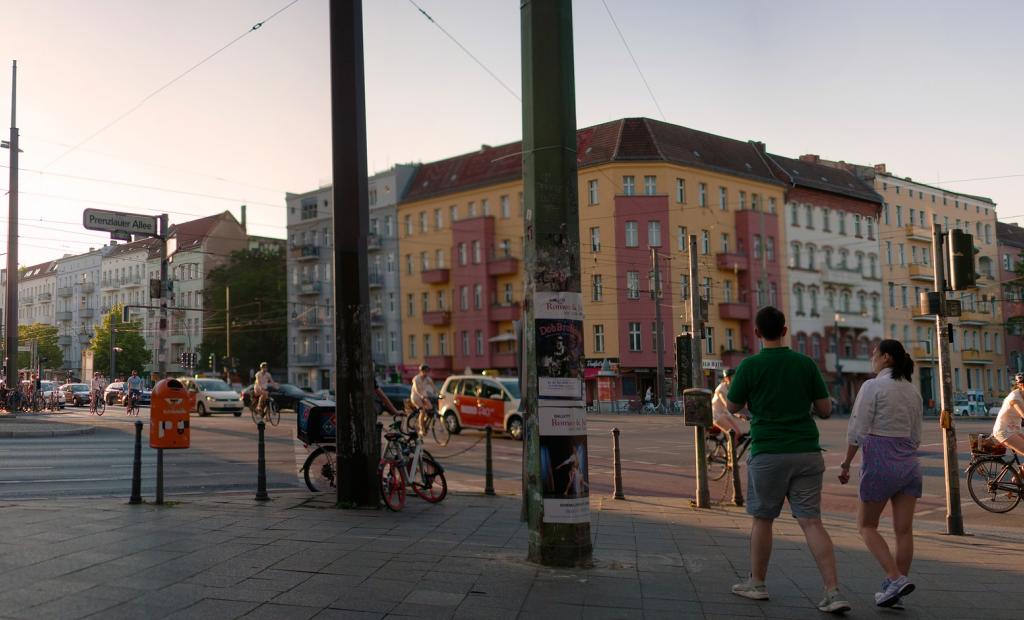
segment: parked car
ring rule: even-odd
[[[388,398],[393,406],[399,411],[403,411],[405,401],[410,398],[411,392],[411,385],[405,384],[379,384],[380,388]],[[379,403],[379,414],[386,411],[383,403]]]
[[[111,382],[105,389],[103,397],[106,405],[110,406],[120,401],[121,396],[124,392],[126,388],[125,382]]]
[[[271,387],[270,393],[280,409],[288,409],[295,410],[299,402],[304,399],[308,399],[310,395],[295,385],[286,383],[280,383],[278,388]],[[244,389],[239,399],[243,403],[245,407],[251,407],[253,402],[253,386],[251,385]]]
[[[444,423],[452,434],[457,434],[464,428],[484,429],[488,426],[504,431],[517,440],[523,440],[523,415],[519,410],[520,398],[518,378],[498,378],[481,375],[454,375],[447,379],[440,390],[438,407]]]
[[[181,381],[187,390],[194,396],[196,413],[201,416],[207,416],[213,413],[227,412],[239,417],[242,412],[242,404],[239,399],[239,394],[224,381],[220,379],[210,378],[182,378]]]
[[[66,402],[76,406],[86,406],[90,404],[91,398],[91,394],[90,385],[85,383],[68,383],[63,385],[59,388],[64,395]]]
[[[66,398],[55,381],[44,380],[40,382],[40,390],[44,398],[49,399],[52,393],[56,391],[58,396],[59,408],[63,408],[66,403]]]

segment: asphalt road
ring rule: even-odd
[[[68,423],[95,425],[95,434],[52,438],[0,440],[0,500],[73,496],[128,496],[130,492],[134,418],[127,418],[119,408],[109,408],[103,417],[90,416],[85,409],[68,408],[65,413],[48,416]],[[693,428],[684,426],[680,416],[593,415],[589,417],[589,476],[592,495],[611,495],[611,428],[620,428],[624,490],[627,497],[640,495],[694,497],[695,491]],[[242,417],[220,414],[204,418],[191,416],[192,446],[189,450],[165,451],[165,494],[168,499],[191,494],[229,491],[256,492],[256,431],[247,410]],[[427,439],[427,448],[444,465],[451,490],[482,491],[484,484],[484,433],[467,429],[442,448]],[[269,489],[304,488],[298,470],[308,452],[294,437],[294,413],[284,411],[279,427],[268,426],[266,447]],[[855,480],[843,487],[836,478],[845,451],[846,417],[818,421],[828,468],[822,508],[829,513],[855,515],[857,500]],[[941,436],[936,419],[925,421],[921,452],[926,491],[918,506],[918,518],[944,522],[946,515]],[[960,418],[957,422],[962,510],[966,527],[1007,527],[1018,521],[1024,507],[1002,516],[985,512],[970,501],[962,473],[970,459],[967,443],[967,433],[989,431],[992,421]],[[519,493],[522,444],[497,434],[493,442],[495,485],[498,493]],[[143,432],[143,494],[152,498],[155,478],[155,451],[148,448],[148,425]],[[729,501],[731,492],[725,480],[711,485],[711,502]],[[148,423],[148,409],[143,409],[140,419]]]

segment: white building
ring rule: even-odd
[[[68,255],[55,261],[57,278],[55,323],[58,327],[58,344],[63,351],[64,367],[77,377],[81,377],[82,350],[87,349],[96,327],[102,319],[101,306],[101,264],[103,256],[113,250],[115,246],[106,246],[80,255]]]

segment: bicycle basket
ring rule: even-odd
[[[1006,453],[1006,447],[993,439],[991,436],[983,433],[971,433],[969,436],[970,447],[972,454],[997,455],[1002,455]]]

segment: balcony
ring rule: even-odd
[[[433,370],[451,371],[452,367],[452,356],[448,355],[439,355],[435,356],[425,356],[425,363]]]
[[[520,308],[518,304],[509,304],[507,305],[492,305],[490,308],[490,314],[489,319],[493,322],[512,321],[519,320],[521,313]]]
[[[859,313],[847,312],[839,311],[838,313],[838,325],[841,330],[845,329],[864,330],[870,329],[875,322],[869,315],[863,315]]]
[[[85,319],[91,319],[95,317],[95,309],[91,308],[81,308],[79,312],[80,318]]]
[[[965,364],[993,364],[992,353],[988,352],[984,352],[974,349],[965,349],[960,352],[962,361]]]
[[[736,320],[747,321],[752,319],[752,311],[749,304],[732,302],[733,303],[721,303],[717,304],[720,318],[724,320]]]
[[[57,345],[62,347],[66,346],[70,346],[72,342],[72,337],[69,335],[62,335],[57,337]]]
[[[437,268],[435,269],[425,270],[421,271],[421,281],[425,284],[446,284],[449,280],[450,270],[446,268]]]
[[[937,360],[937,355],[931,347],[916,346],[911,349],[912,358],[917,362],[924,361],[933,361]]]
[[[119,286],[116,278],[105,278],[101,280],[100,286],[102,290],[116,290]]]
[[[993,315],[987,312],[983,312],[976,310],[971,310],[963,309],[958,321],[962,325],[972,325],[981,326],[989,324],[993,320]]]
[[[321,329],[322,325],[317,316],[314,313],[313,315],[300,318],[294,321],[300,332],[318,331]]]
[[[48,292],[44,292],[39,294],[38,293],[36,300],[40,303],[52,302],[52,294]]]
[[[384,286],[384,279],[382,275],[378,273],[373,273],[371,272],[368,276],[368,284],[371,289],[379,288]]]
[[[33,295],[19,295],[19,301],[20,305],[32,305],[36,302]]]
[[[299,296],[317,295],[321,292],[322,286],[321,282],[304,281],[300,283],[297,291]]]
[[[933,269],[931,265],[911,264],[908,267],[909,276],[911,280],[918,280],[922,281],[933,282]]]
[[[930,228],[912,225],[906,225],[904,228],[904,233],[909,240],[913,240],[931,243],[933,235]]]
[[[82,333],[78,335],[79,343],[83,345],[88,345],[92,337],[92,334],[86,333]]]
[[[749,269],[749,260],[746,255],[725,253],[718,253],[716,256],[716,265],[718,269],[729,271],[745,271]]]
[[[55,314],[55,321],[71,321],[73,317],[72,316],[72,312],[68,311],[56,311]]]
[[[519,269],[519,259],[512,257],[499,257],[490,259],[487,264],[487,275],[492,276],[513,275],[517,273]]]
[[[307,244],[302,245],[296,245],[291,247],[291,254],[294,259],[301,262],[317,260],[320,255],[320,247],[315,245]]]
[[[73,287],[59,287],[57,290],[58,297],[71,297],[73,294]]]
[[[923,314],[919,309],[915,307],[912,311],[912,319],[916,321],[935,321],[935,314]]]
[[[495,352],[491,354],[491,362],[490,366],[494,368],[511,369],[517,369],[517,354],[514,352]]]
[[[872,374],[872,364],[870,359],[848,358],[840,358],[838,361],[842,374]]]
[[[721,353],[721,361],[724,368],[737,368],[742,360],[749,356],[749,354],[742,351],[732,350],[728,350]]]
[[[375,251],[381,249],[382,245],[382,240],[379,234],[370,233],[367,238],[367,251]]]
[[[319,353],[314,353],[310,354],[305,354],[295,355],[293,358],[294,364],[307,366],[310,365],[320,365],[321,357]]]
[[[824,269],[822,275],[823,282],[827,284],[832,284],[840,286],[854,287],[862,284],[864,279],[863,274],[859,271],[833,267]]]
[[[95,282],[82,282],[80,285],[81,293],[86,294],[92,294],[95,290]]]
[[[377,328],[382,327],[386,324],[385,316],[382,310],[377,309],[375,310],[371,310],[370,317],[370,321],[371,327]]]
[[[142,286],[142,281],[141,277],[132,276],[121,279],[121,287],[132,288]]]
[[[446,311],[431,311],[423,313],[423,320],[424,324],[432,326],[446,326],[450,324],[450,313]]]

